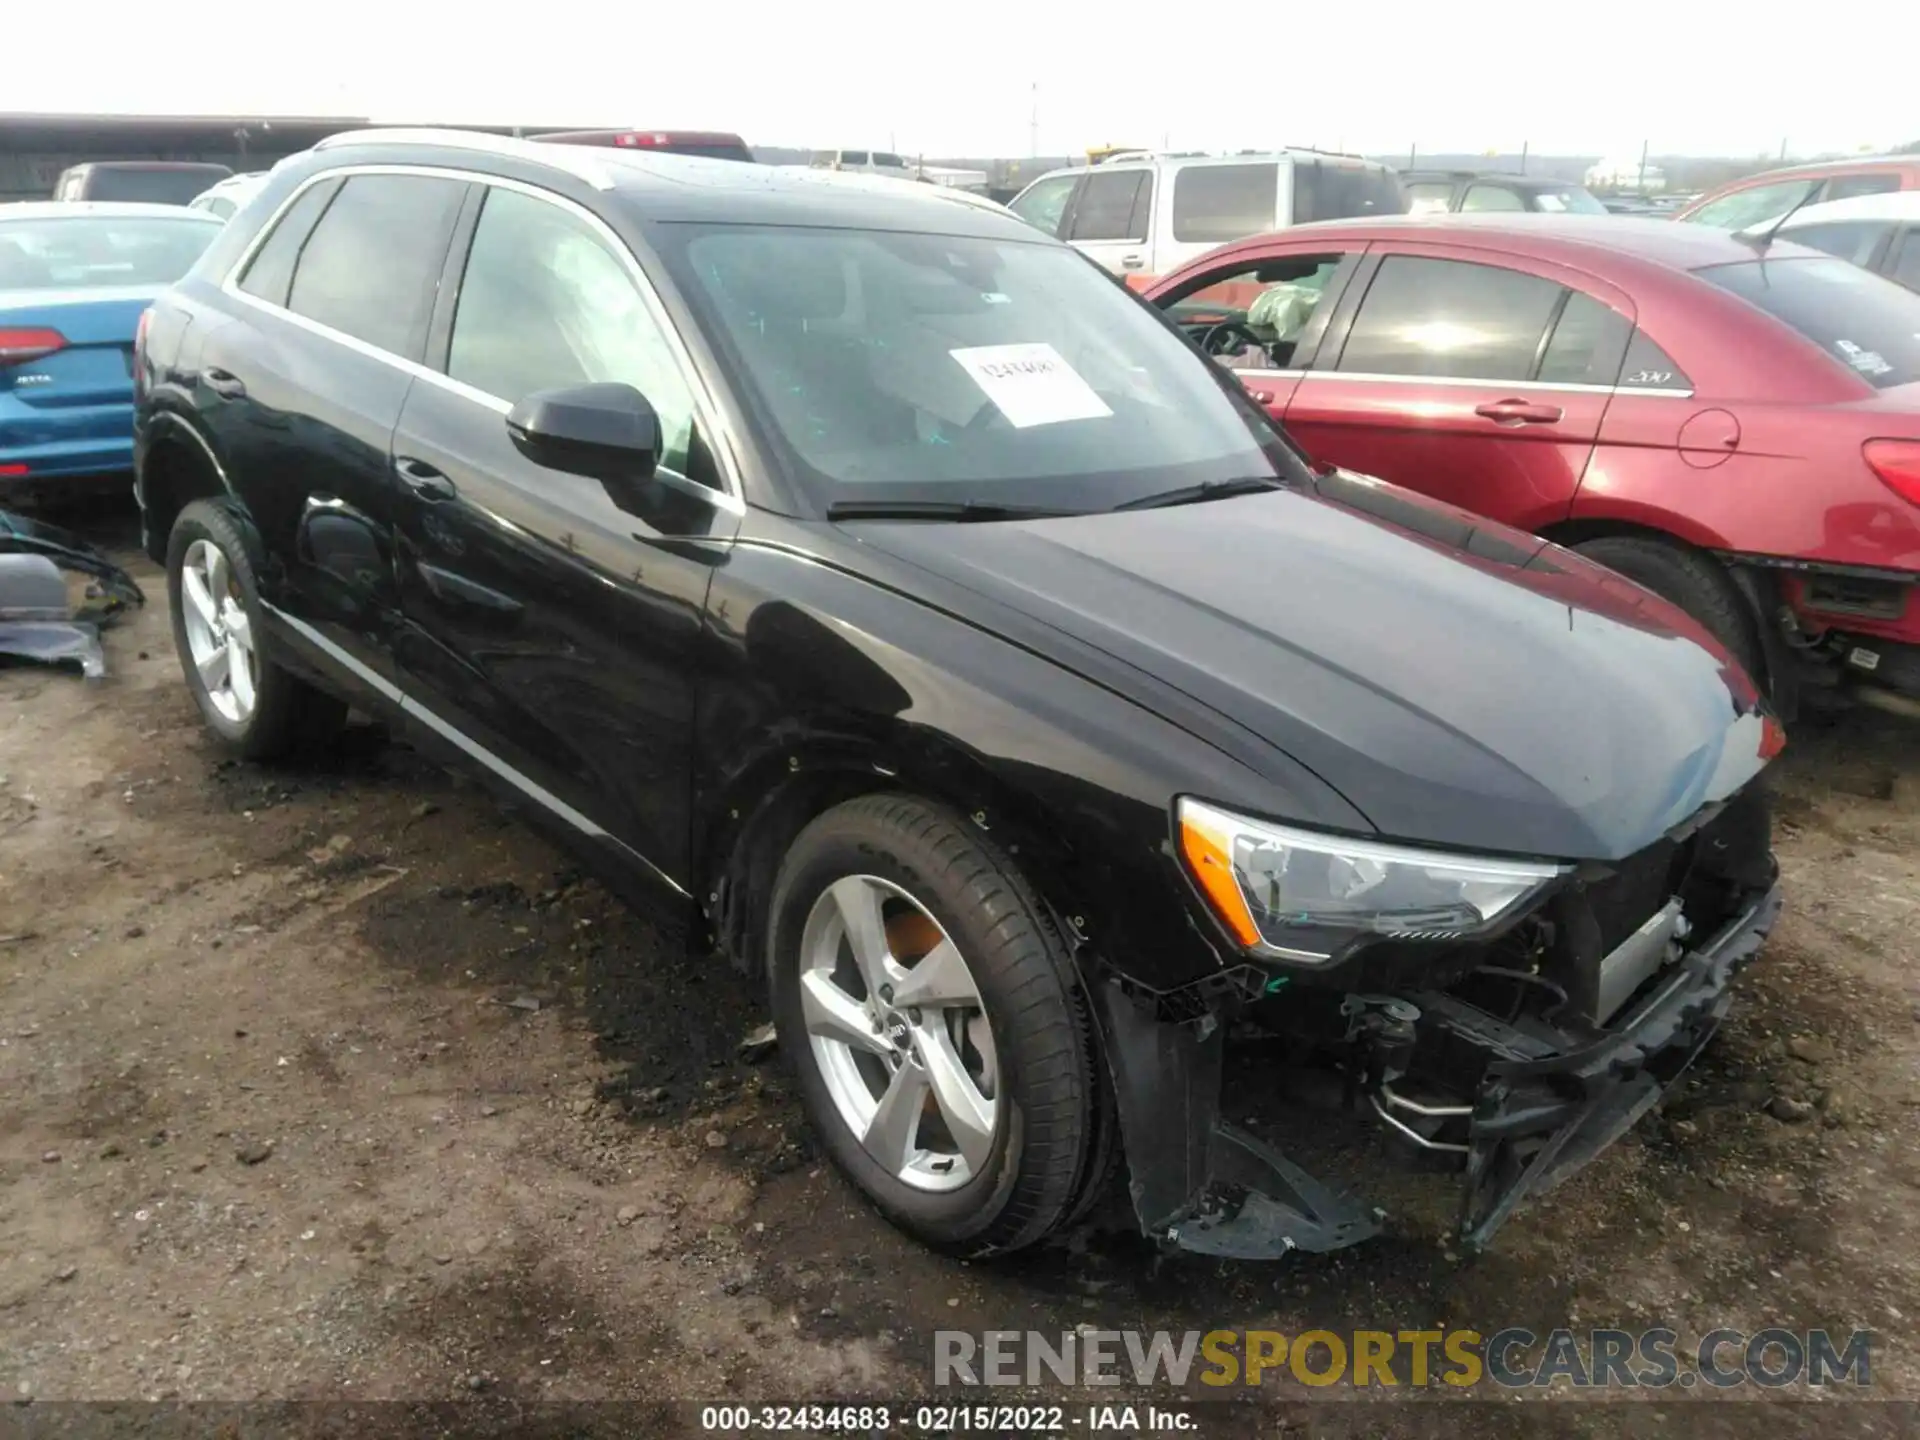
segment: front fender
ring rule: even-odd
[[[697,706],[694,855],[703,856],[711,881],[757,812],[817,774],[810,801],[821,809],[857,789],[894,788],[928,794],[980,822],[1005,845],[1022,846],[1023,865],[1108,967],[1152,991],[1177,988],[1237,963],[1237,953],[1194,898],[1170,849],[1172,799],[1186,791],[1242,797],[1250,807],[1336,828],[1365,831],[1367,823],[1328,787],[1275,752],[1272,767],[1258,769],[1157,714],[1121,690],[1123,675],[1101,684],[957,614],[789,548],[746,542],[717,570],[707,612],[713,656]]]

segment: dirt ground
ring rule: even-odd
[[[1344,1253],[1255,1266],[1159,1258],[1125,1234],[1097,1229],[1004,1265],[961,1265],[928,1255],[890,1230],[817,1158],[779,1064],[744,1062],[737,1042],[763,1015],[753,986],[617,904],[557,850],[478,791],[366,729],[326,765],[267,770],[224,761],[206,740],[171,653],[161,577],[140,560],[148,610],[109,633],[107,680],[19,667],[0,670],[0,1395],[42,1411],[63,1400],[792,1400],[927,1395],[935,1328],[1364,1328],[1553,1326],[1871,1328],[1876,1396],[1920,1396],[1920,943],[1920,727],[1867,715],[1798,735],[1780,771],[1780,849],[1791,905],[1725,1029],[1677,1097],[1599,1163],[1516,1219],[1491,1254],[1468,1264],[1439,1238],[1445,1206],[1396,1212],[1387,1237]],[[1564,1433],[1614,1433],[1621,1407],[1552,1406]],[[1459,1431],[1505,1432],[1500,1405],[1461,1414]],[[91,529],[129,559],[129,522],[109,515]],[[1249,1087],[1252,1123],[1269,1122],[1284,1100]]]

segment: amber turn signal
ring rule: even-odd
[[[1180,818],[1181,851],[1188,868],[1210,902],[1215,912],[1244,948],[1260,943],[1261,936],[1234,873],[1230,853],[1231,838],[1214,830],[1190,812],[1183,812]]]

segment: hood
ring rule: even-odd
[[[1740,666],[1690,617],[1617,575],[1549,544],[1370,479],[1334,474],[1312,491],[1289,490],[1161,509],[998,523],[861,522],[844,528],[861,541],[1000,602],[1157,677],[1311,769],[1390,838],[1477,850],[1572,859],[1622,859],[1741,786],[1763,767],[1777,733]]]

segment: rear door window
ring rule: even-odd
[[[1838,259],[1821,258],[1744,261],[1699,269],[1695,274],[1765,311],[1819,346],[1824,352],[1879,390],[1920,381],[1920,295]]]
[[[1172,228],[1176,242],[1219,244],[1268,231],[1275,227],[1278,186],[1278,163],[1270,161],[1245,164],[1203,164],[1182,166],[1173,177]]]
[[[1089,175],[1074,208],[1068,239],[1076,241],[1142,239],[1144,234],[1131,229],[1139,190],[1148,177],[1145,171],[1112,171],[1101,169]]]
[[[287,306],[291,311],[393,354],[416,361],[423,352],[426,328],[455,219],[468,187],[463,181],[428,176],[382,174],[353,176],[347,180],[308,238],[294,273]]]
[[[1451,182],[1426,181],[1402,184],[1409,214],[1444,213],[1451,209],[1453,186]]]
[[[1555,282],[1503,267],[1407,255],[1391,255],[1382,261],[1351,327],[1337,367],[1342,372],[1496,381],[1524,381],[1532,377],[1544,335],[1558,310],[1564,288]]]

